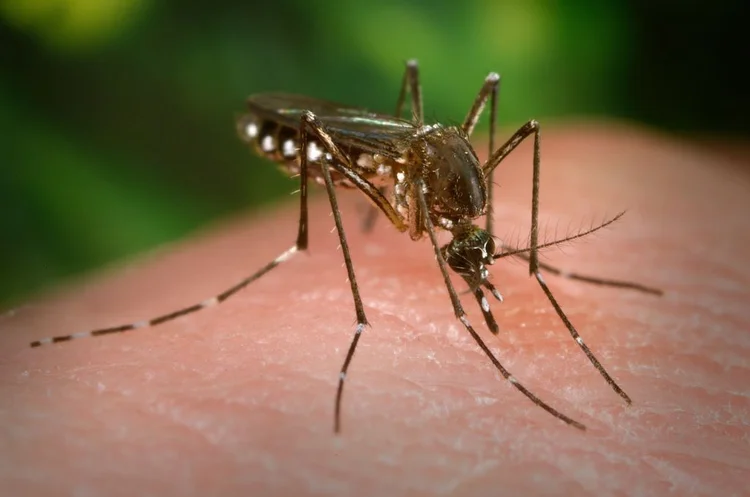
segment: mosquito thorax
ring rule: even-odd
[[[472,289],[479,287],[488,277],[488,271],[486,266],[494,263],[494,257],[496,246],[493,238],[487,231],[469,223],[458,224],[452,231],[453,237],[450,243],[442,247],[442,255],[450,267],[457,273],[462,276]]]
[[[421,138],[423,142],[416,152],[422,162],[425,173],[425,181],[428,188],[433,213],[456,222],[475,218],[484,213],[487,199],[487,187],[481,166],[467,135],[458,128],[435,125]]]

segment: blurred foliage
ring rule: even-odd
[[[0,0],[0,137],[0,306],[8,305],[46,284],[181,236],[222,215],[270,202],[297,187],[269,164],[250,155],[235,136],[233,119],[241,112],[246,95],[274,89],[302,93],[389,112],[395,103],[405,59],[419,58],[427,117],[449,122],[461,120],[488,71],[503,74],[500,108],[502,125],[516,125],[531,117],[602,115],[625,117],[677,130],[707,133],[747,134],[748,94],[735,68],[746,56],[744,3],[736,2],[608,1],[555,2],[550,0],[385,1],[381,2],[215,0],[209,3],[185,0]]]

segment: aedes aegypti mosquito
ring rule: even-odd
[[[494,147],[498,93],[500,76],[493,72],[487,76],[461,126],[425,125],[423,118],[423,105],[416,61],[408,61],[394,115],[386,115],[303,96],[273,93],[252,95],[247,101],[248,111],[236,121],[241,138],[261,154],[278,163],[289,175],[298,175],[300,183],[300,217],[296,241],[292,246],[255,273],[215,296],[197,304],[146,320],[123,325],[43,339],[32,343],[32,347],[86,337],[123,332],[160,324],[222,302],[308,246],[308,181],[311,177],[326,188],[343,254],[354,303],[357,326],[341,368],[335,397],[334,432],[340,432],[343,387],[350,364],[363,331],[368,324],[336,198],[336,186],[359,189],[375,204],[369,218],[379,209],[400,232],[408,232],[413,241],[428,235],[456,316],[502,376],[535,404],[566,423],[583,431],[585,426],[548,405],[519,382],[498,360],[470,324],[448,272],[448,267],[462,277],[479,305],[489,330],[496,335],[499,330],[483,288],[501,302],[502,296],[489,280],[488,266],[499,258],[510,256],[522,258],[572,337],[613,390],[630,405],[631,399],[607,372],[585,343],[556,300],[541,274],[542,270],[561,276],[594,284],[630,289],[657,295],[663,292],[640,284],[567,273],[539,261],[539,249],[589,234],[614,222],[622,213],[600,225],[560,240],[538,244],[538,227],[540,162],[540,124],[534,120],[527,122],[499,148]],[[492,207],[493,171],[522,141],[534,136],[530,246],[520,249],[502,244],[498,253],[493,231]],[[482,164],[468,140],[489,100],[490,104],[489,158]],[[441,248],[437,240],[436,228],[450,232],[453,239]],[[411,99],[411,120],[401,118],[408,93]],[[487,217],[485,229],[479,227],[472,222],[483,214]]]

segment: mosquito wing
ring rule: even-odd
[[[349,106],[299,95],[276,93],[252,95],[247,101],[249,112],[261,119],[267,119],[295,129],[299,127],[302,113],[309,110],[325,125],[326,129],[339,144],[345,147],[350,147],[373,154],[377,153],[395,159],[401,157],[406,144],[413,136],[417,128],[412,122],[397,117],[374,113],[362,108]]]

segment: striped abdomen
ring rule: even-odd
[[[270,119],[263,119],[249,112],[240,118],[237,125],[241,139],[252,146],[258,154],[278,163],[283,171],[290,175],[297,175],[300,171],[300,154],[299,131],[297,127],[293,127]],[[354,169],[368,180],[386,171],[373,162],[371,155],[345,146],[339,145],[342,152],[350,158]],[[323,179],[320,167],[320,159],[325,152],[317,140],[309,139],[306,152],[309,166],[308,173],[309,177],[322,184]],[[339,172],[331,169],[331,173],[334,183],[340,186],[353,187]]]

